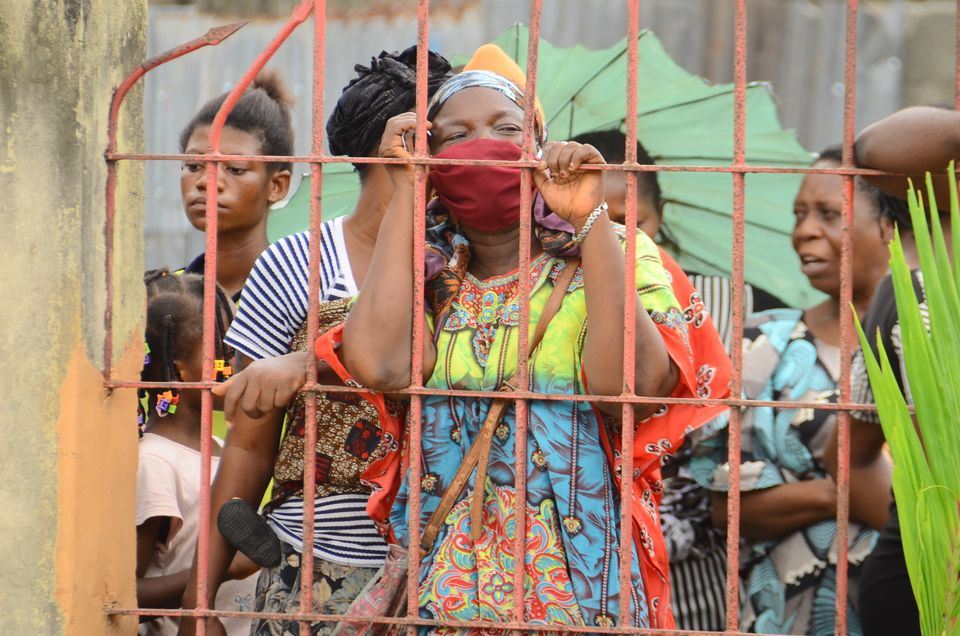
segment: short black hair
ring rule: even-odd
[[[912,224],[907,201],[884,192],[858,175],[855,179],[856,188],[868,197],[873,203],[878,218],[885,218],[898,227],[903,231],[912,231]],[[838,144],[829,146],[821,151],[814,162],[814,164],[825,161],[841,165],[843,161],[843,153],[842,146]]]
[[[225,125],[256,136],[261,142],[261,155],[290,156],[294,154],[294,134],[290,109],[293,101],[280,75],[275,71],[264,71],[257,75],[249,89],[244,93],[228,116]],[[229,93],[225,93],[205,103],[182,131],[180,137],[180,152],[185,152],[190,137],[197,127],[211,125]],[[292,162],[270,162],[267,167],[272,173],[281,170],[292,170]]]
[[[417,46],[412,46],[400,53],[383,51],[376,57],[372,59],[369,67],[358,64],[353,68],[358,74],[344,89],[326,124],[327,139],[331,154],[358,157],[375,156],[387,121],[392,117],[414,109],[416,100],[416,68]],[[429,51],[428,56],[427,86],[428,96],[432,96],[442,83],[452,75],[450,63],[439,54]],[[362,179],[368,168],[369,164],[353,164]]]
[[[589,144],[596,148],[608,163],[621,163],[625,162],[626,135],[618,129],[595,131],[579,134],[571,140],[583,144]],[[656,172],[638,172],[637,182],[639,191],[650,199],[656,211],[660,214],[662,199],[662,193]],[[656,165],[656,163],[638,139],[637,144],[637,163],[641,165]]]

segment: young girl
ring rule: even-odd
[[[226,161],[218,164],[217,280],[234,302],[239,304],[241,292],[256,260],[268,246],[267,223],[270,206],[284,198],[289,190],[292,165],[288,162]],[[294,153],[294,137],[290,110],[293,101],[278,72],[262,72],[255,79],[250,89],[243,94],[228,117],[221,136],[220,152],[224,155],[267,155],[288,156]],[[197,230],[206,231],[207,180],[204,161],[188,160],[182,164],[180,182],[183,205],[189,221]],[[225,93],[205,103],[181,132],[180,147],[182,153],[201,154],[209,150],[211,125],[226,97]],[[204,274],[205,254],[199,254],[179,273]],[[222,412],[215,410],[213,424],[214,435],[225,436],[226,426]]]
[[[289,190],[292,165],[288,162],[225,161],[218,165],[218,222],[217,281],[236,302],[255,261],[267,247],[267,219],[270,206],[284,198]],[[224,155],[266,155],[289,156],[295,151],[290,109],[293,102],[278,73],[262,71],[239,100],[227,119],[221,135],[220,152]],[[206,231],[205,212],[207,199],[205,165],[203,161],[189,160],[183,163],[181,171],[181,195],[188,220],[197,230]],[[206,103],[181,132],[180,152],[201,155],[210,149],[210,126],[226,97],[226,93]],[[202,274],[204,270],[204,254],[200,254],[185,268],[184,272]]]
[[[140,442],[137,490],[137,593],[139,606],[153,608],[179,608],[194,556],[199,524],[201,391],[152,389],[147,392],[146,432]],[[202,330],[203,278],[193,274],[171,276],[161,269],[146,273],[147,303],[146,338],[148,352],[141,378],[148,382],[200,381],[202,370]],[[231,566],[230,577],[234,580],[221,587],[218,608],[237,610],[251,609],[257,566],[248,561],[236,559]],[[218,360],[228,360],[232,353],[222,344],[223,335],[233,316],[232,304],[218,285],[217,292],[216,350]],[[159,635],[176,635],[178,620],[163,616],[141,625],[140,634]],[[228,634],[249,634],[250,620],[224,619]],[[215,439],[210,476],[217,471],[220,452],[219,441]]]

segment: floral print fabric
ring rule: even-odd
[[[530,401],[525,443],[527,456],[527,620],[611,627],[619,622],[619,568],[631,568],[630,623],[636,626],[671,627],[666,555],[656,510],[660,494],[659,470],[663,458],[680,445],[684,433],[715,415],[723,407],[666,406],[637,426],[633,483],[635,552],[628,566],[619,563],[619,423],[609,429],[589,403],[569,400]],[[433,551],[424,558],[421,573],[421,616],[438,620],[485,620],[510,616],[512,579],[497,583],[492,573],[512,560],[512,501],[515,482],[516,421],[514,407],[510,406],[495,434],[484,492],[485,532],[477,546],[469,541],[469,523],[462,509],[466,495],[448,517]],[[681,376],[674,396],[725,397],[730,365],[710,320],[697,311],[696,294],[681,272],[675,281],[661,259],[661,253],[645,234],[637,233],[637,294],[656,325]],[[478,329],[466,315],[471,313],[462,294],[455,295],[437,327],[437,362],[427,387],[493,391],[516,371],[518,326],[499,319],[483,338],[483,347],[476,347]],[[480,429],[491,400],[429,396],[422,401],[421,528],[425,524]],[[531,353],[530,390],[570,395],[590,393],[584,382],[581,355],[587,324],[582,272],[574,278],[538,349]],[[530,273],[530,326],[533,330],[565,261],[545,254],[534,260]],[[404,481],[390,516],[391,527],[400,543],[407,544],[409,485]],[[462,277],[457,292],[485,293],[484,283]],[[511,311],[494,311],[502,319]],[[499,289],[506,281],[490,281]]]
[[[829,518],[773,540],[744,540],[741,552],[741,629],[749,632],[822,636],[833,635],[835,626],[836,544],[837,521]],[[743,385],[746,398],[768,401],[808,401],[828,403],[837,401],[840,360],[839,348],[819,342],[803,323],[801,310],[777,309],[757,314],[749,320],[744,330]],[[836,411],[825,410],[760,407],[745,410],[741,425],[741,491],[748,492],[801,481],[828,477],[822,465],[823,450],[836,423]],[[716,491],[728,490],[727,427],[715,436],[700,443],[689,465],[690,472],[704,487]],[[872,549],[877,533],[856,523],[849,524],[849,576],[848,633],[855,636],[862,634],[856,611],[856,595],[859,566]]]
[[[378,568],[351,567],[337,564],[314,557],[313,582],[313,613],[330,614],[345,614],[351,604],[377,572]],[[286,542],[280,542],[282,558],[278,566],[262,569],[257,584],[256,612],[292,614],[301,613],[300,601],[301,581],[301,554]],[[255,622],[251,631],[251,636],[292,636],[301,634],[298,622],[291,620],[268,620],[262,619]],[[333,633],[338,623],[315,622],[310,625],[311,636],[324,636]]]

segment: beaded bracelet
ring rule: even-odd
[[[599,216],[608,211],[608,205],[606,201],[604,201],[592,211],[581,229],[573,238],[573,242],[576,244],[581,244],[585,239]]]

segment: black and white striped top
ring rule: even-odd
[[[733,332],[733,294],[730,276],[720,275],[705,275],[693,272],[687,272],[688,277],[700,296],[715,325],[725,348],[729,351]],[[745,311],[744,318],[758,312],[787,306],[781,300],[763,290],[744,283],[743,298]]]
[[[290,343],[307,318],[309,287],[309,232],[303,232],[279,239],[260,256],[249,276],[242,293],[243,300],[224,340],[239,352],[255,360],[283,355],[290,351]],[[314,556],[335,563],[356,567],[375,567],[382,564],[387,552],[386,543],[366,513],[367,494],[340,494],[315,498],[315,515]],[[343,217],[322,224],[320,239],[321,257],[320,302],[332,301],[356,295],[358,290],[351,271],[343,234]],[[292,497],[270,512],[267,520],[280,539],[303,552],[303,499]]]
[[[291,341],[307,317],[309,287],[309,232],[302,232],[281,238],[265,250],[256,263],[247,280],[242,293],[243,300],[226,336],[226,343],[254,360],[288,354]],[[336,300],[356,295],[358,290],[351,271],[343,237],[343,216],[324,223],[321,227],[321,263],[320,302]]]

